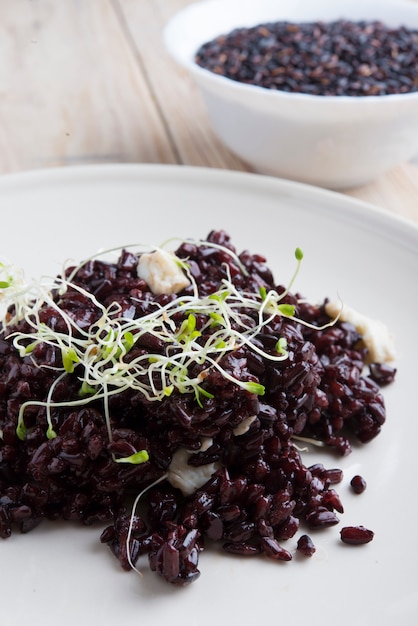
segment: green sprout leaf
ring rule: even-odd
[[[225,327],[226,325],[224,317],[220,314],[216,312],[210,312],[209,317],[213,320],[210,327],[214,327],[218,325],[223,326]]]
[[[183,321],[180,327],[179,332],[177,339],[179,343],[186,343],[187,341],[191,341],[199,336],[200,336],[200,331],[195,330],[196,326],[196,318],[194,314],[190,313],[187,318],[187,319]]]
[[[250,381],[245,383],[244,382],[243,386],[245,389],[251,393],[262,396],[265,394],[265,388],[264,386],[260,384],[255,382]]]
[[[298,262],[300,262],[303,258],[304,255],[302,250],[298,247],[297,247],[295,251],[295,257]]]
[[[122,344],[126,354],[127,353],[131,350],[135,343],[135,339],[133,333],[129,331],[126,331],[123,336],[122,343]]]
[[[86,397],[95,395],[97,393],[97,389],[91,386],[85,381],[83,381],[81,386],[78,392],[78,396],[81,397]]]
[[[287,340],[283,337],[281,337],[277,342],[275,348],[277,353],[284,355],[286,354],[287,342]]]
[[[295,307],[294,305],[286,304],[279,304],[277,308],[279,312],[283,315],[287,317],[293,317],[295,314]]]
[[[64,370],[68,373],[74,373],[74,365],[79,362],[79,358],[77,354],[73,348],[69,348],[65,349],[62,349],[62,358]]]
[[[23,356],[31,354],[35,348],[39,343],[39,341],[34,341],[26,346],[21,354],[21,356]]]
[[[141,450],[127,457],[125,457],[114,459],[116,463],[126,463],[136,465],[141,464],[149,460],[149,453],[145,450]]]
[[[181,259],[176,256],[174,256],[174,258],[176,265],[186,272],[190,269],[190,264],[185,261]]]
[[[22,441],[24,441],[26,434],[27,430],[25,425],[23,421],[23,419],[19,419],[16,429],[16,434],[18,438]]]
[[[260,286],[259,293],[262,301],[266,301],[265,300],[267,296],[267,291],[266,287],[262,286],[261,288]]]
[[[46,435],[49,440],[53,439],[57,437],[57,433],[56,432],[52,427],[53,426],[49,426],[47,430]]]
[[[230,294],[231,293],[227,290],[223,290],[212,294],[208,296],[209,299],[214,300],[218,302],[224,302]]]
[[[209,399],[215,398],[214,397],[214,395],[201,387],[202,386],[196,385],[195,390],[195,397],[198,404],[200,408],[203,408],[203,404],[200,397],[201,395]]]
[[[120,347],[117,351],[116,349],[115,358],[118,359],[122,356],[126,354],[131,350],[135,343],[135,339],[133,333],[129,331],[127,331],[123,334],[122,343],[122,347]]]

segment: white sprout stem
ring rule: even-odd
[[[104,403],[104,414],[109,442],[112,443],[113,441],[113,437],[110,420],[109,404],[108,400],[110,394],[106,382],[102,382],[103,395]]]
[[[136,568],[135,564],[132,562],[131,553],[131,540],[133,528],[134,519],[136,514],[136,510],[140,500],[147,492],[158,484],[162,482],[167,479],[169,473],[165,473],[157,479],[152,483],[143,489],[136,497],[133,504],[130,519],[126,541],[126,547],[127,559],[130,566],[136,573],[142,576],[142,572]]]
[[[297,435],[292,435],[292,439],[306,443],[319,447],[325,447],[326,444],[322,441],[307,437],[305,437]]]
[[[51,411],[52,403],[52,399],[53,393],[57,384],[66,376],[66,372],[62,372],[60,376],[54,380],[49,389],[47,398],[46,403],[46,417],[48,425],[48,432],[52,435],[50,436],[55,436],[55,432],[53,428]]]

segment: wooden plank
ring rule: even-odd
[[[409,163],[396,167],[376,181],[361,187],[349,190],[345,193],[353,197],[361,199],[381,207],[408,219],[414,220],[418,222],[418,165],[415,163]]]
[[[166,137],[166,129],[155,106],[153,96],[121,28],[110,0],[96,0],[89,2],[78,0],[21,0],[17,1],[0,0],[0,173],[31,168],[89,162],[137,161],[175,163],[176,157]]]
[[[191,0],[113,0],[115,8],[119,13],[123,25],[137,55],[138,62],[146,71],[149,84],[154,93],[155,98],[182,163],[200,166],[208,166],[244,170],[250,169],[228,151],[212,132],[206,110],[194,83],[187,73],[174,62],[165,49],[163,39],[163,30],[165,25],[172,16],[183,7],[191,3]]]

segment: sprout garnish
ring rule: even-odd
[[[116,463],[120,463],[141,464],[149,460],[149,455],[147,451],[146,450],[142,450],[142,451],[137,452],[127,457],[124,457],[115,459]]]
[[[115,303],[105,307],[92,294],[72,282],[78,268],[55,280],[50,288],[42,284],[25,285],[21,274],[9,266],[0,265],[0,291],[10,312],[3,316],[3,332],[17,321],[25,320],[31,329],[27,332],[12,331],[14,345],[22,357],[30,356],[36,364],[36,358],[33,354],[38,344],[46,344],[58,350],[61,355],[62,367],[58,367],[60,374],[51,387],[45,402],[29,400],[21,405],[16,432],[20,440],[25,438],[24,413],[27,407],[33,405],[45,407],[48,426],[47,438],[56,437],[51,412],[53,408],[85,405],[94,400],[103,400],[105,418],[110,442],[112,438],[108,403],[111,396],[129,390],[140,392],[147,400],[161,402],[175,391],[182,394],[193,394],[199,406],[203,407],[204,400],[213,398],[213,394],[204,386],[209,371],[216,369],[228,380],[251,394],[264,395],[265,389],[261,383],[238,380],[222,367],[222,356],[245,346],[269,360],[279,362],[288,358],[286,339],[279,339],[274,353],[266,352],[252,341],[275,316],[285,316],[305,324],[295,317],[295,307],[282,302],[297,274],[303,255],[299,247],[295,253],[297,268],[287,289],[282,293],[261,287],[258,293],[248,293],[237,290],[226,265],[226,277],[216,292],[204,297],[199,296],[198,286],[188,270],[187,262],[179,259],[181,266],[187,273],[192,285],[192,294],[174,298],[164,306],[154,303],[155,310],[137,319],[122,316],[120,306]],[[60,297],[70,288],[76,290],[90,300],[97,310],[97,321],[88,328],[81,328],[60,306]],[[80,383],[78,398],[64,402],[54,402],[53,396],[56,385],[63,376],[75,375]],[[40,310],[45,306],[51,306],[64,324],[65,332],[57,330],[40,321]],[[156,337],[165,349],[152,354],[134,350],[136,344],[144,335]],[[122,463],[140,463],[148,461],[148,453],[144,449],[128,457],[113,460]],[[245,269],[237,256],[227,248],[206,242],[193,242],[222,249],[231,255],[245,273]],[[199,365],[197,376],[193,373],[195,364]],[[255,315],[249,316],[248,311],[253,311]]]

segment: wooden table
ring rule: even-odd
[[[228,152],[213,135],[204,106],[189,76],[170,59],[163,46],[162,31],[170,16],[195,0],[0,0],[0,174],[39,168],[90,163],[125,162],[172,163],[250,171],[248,167]],[[363,199],[398,214],[418,221],[418,161],[397,167],[372,184],[347,191],[349,195]]]

